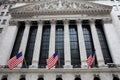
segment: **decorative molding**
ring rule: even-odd
[[[106,23],[112,23],[112,18],[107,18],[103,19],[103,22]]]
[[[50,21],[51,24],[56,24],[56,20],[53,19],[51,20]]]
[[[9,25],[13,26],[11,25],[17,25],[17,21],[13,20],[11,20],[9,21]]]
[[[90,24],[95,24],[95,20],[97,19],[90,19],[89,22],[90,20]]]
[[[47,1],[43,2],[30,4],[27,4],[24,6],[13,8],[10,10],[10,12],[13,18],[14,17],[19,17],[17,18],[26,17],[32,17],[37,18],[37,16],[42,15],[40,16],[45,15],[66,15],[64,14],[70,15],[77,14],[82,15],[80,14],[85,15],[83,14],[92,15],[97,15],[110,14],[110,13],[112,9],[112,7],[110,6],[102,5],[95,3],[83,1],[74,1],[58,0],[52,0],[54,1],[45,2]]]
[[[26,19],[25,24],[30,25],[31,23],[31,21],[30,20],[27,20]]]
[[[59,73],[57,74],[62,73],[72,73],[73,75],[73,73],[77,74],[82,73],[101,73],[99,72],[104,73],[114,73],[112,74],[120,72],[120,68],[119,67],[117,68],[108,68],[104,67],[106,68],[96,68],[86,69],[78,68],[74,69],[76,68],[70,69],[59,68],[48,70],[45,68],[37,68],[39,69],[31,68],[27,69],[29,68],[21,68],[23,69],[19,68],[15,68],[14,70],[10,70],[7,68],[4,69],[4,68],[1,69],[0,67],[0,73],[14,73],[12,72],[19,73],[25,73],[23,74],[27,73],[25,74],[30,73],[42,73],[40,74],[49,73]]]
[[[39,26],[40,23],[40,25],[43,24],[43,20],[39,20],[37,21]]]
[[[69,24],[69,20],[67,19],[65,19],[63,20],[64,24]]]

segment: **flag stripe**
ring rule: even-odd
[[[93,63],[95,58],[95,54],[91,54],[87,59],[86,61],[88,66],[88,67],[92,66]]]
[[[19,53],[12,58],[8,60],[7,64],[8,62],[8,65],[9,69],[13,69],[14,68],[23,61],[22,54],[21,52]]]
[[[54,65],[55,67],[56,62],[57,64],[58,58],[58,53],[56,51],[53,55],[46,60],[47,61],[47,65],[48,69],[51,69]]]

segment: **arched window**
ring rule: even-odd
[[[60,78],[56,78],[56,80],[62,80],[62,78],[58,77]]]
[[[113,77],[113,80],[119,80],[119,78],[117,77]]]
[[[7,80],[7,75],[4,75],[1,80]]]
[[[26,80],[24,75],[21,75],[20,80]]]
[[[45,80],[41,77],[39,77],[38,80]]]
[[[75,80],[82,80],[78,77],[76,77]]]
[[[94,80],[100,80],[100,78],[98,77],[94,77]]]

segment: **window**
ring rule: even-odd
[[[0,33],[2,33],[3,28],[0,28]]]
[[[9,15],[9,11],[8,13],[7,11],[5,16],[8,16]]]
[[[6,22],[7,20],[5,18],[1,24],[4,24],[2,25],[6,24]]]
[[[35,40],[38,26],[36,25],[38,25],[36,21],[32,21],[31,23],[30,30],[29,34],[28,39],[27,45],[25,53],[25,58],[23,59],[25,59],[23,63],[23,67],[24,67],[28,68],[30,64],[31,66],[32,62],[33,54],[34,48]]]
[[[13,6],[11,5],[8,7],[11,8]]]
[[[20,80],[26,80],[25,77],[25,75],[21,75],[20,78]]]
[[[41,46],[39,60],[39,68],[45,68],[46,66],[46,59],[48,58],[49,48],[49,44],[50,34],[50,30],[51,26],[50,25],[50,21],[44,21],[43,25],[42,38],[41,45],[39,46]]]
[[[118,19],[120,20],[120,15],[118,15]]]
[[[96,20],[95,24],[96,26],[97,32],[99,39],[99,40],[101,47],[104,59],[106,65],[108,63],[113,63],[110,53],[107,43],[103,29],[103,24],[102,20]]]
[[[56,22],[56,28],[55,41],[55,51],[57,51],[59,56],[58,62],[57,63],[56,68],[60,68],[63,67],[64,63],[64,30],[63,21],[59,20]]]
[[[94,77],[94,80],[100,80],[100,78],[98,77]]]
[[[75,80],[82,80],[78,77],[76,77]]]
[[[82,26],[83,34],[85,42],[86,51],[87,55],[87,59],[89,57],[91,53],[94,53],[94,47],[91,33],[89,22],[88,20],[84,20],[83,22],[82,20]],[[92,67],[97,67],[97,61],[95,56],[95,60]]]
[[[3,16],[4,14],[4,12],[1,12],[0,16]]]
[[[39,78],[37,79],[39,80],[45,80],[41,77]]]
[[[18,27],[18,30],[14,44],[11,54],[10,58],[11,58],[17,54],[18,53],[21,42],[24,30],[25,26],[25,23],[23,22],[19,22],[18,25],[19,29]]]
[[[71,57],[71,64],[72,64],[74,68],[78,68],[81,67],[80,58],[80,54],[79,47],[78,43],[79,45],[78,41],[78,37],[77,28],[76,21],[74,20],[70,20],[69,25],[69,29],[70,39],[70,43]]]
[[[5,4],[3,9],[6,9],[7,8],[7,4],[6,6]]]
[[[114,76],[113,79],[114,80],[120,80],[118,77]]]
[[[7,80],[7,75],[3,75],[1,80]]]
[[[56,80],[62,80],[62,78],[56,78]]]

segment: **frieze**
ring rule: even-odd
[[[60,1],[52,1],[54,2],[43,3],[34,5],[33,8],[35,10],[48,9],[60,10],[65,9],[70,9],[72,8],[77,9],[75,8],[83,9],[87,9],[94,8],[94,6],[90,4],[88,4],[81,2],[83,3],[74,2]]]
[[[46,1],[44,2],[37,3],[26,5],[22,7],[14,8],[9,11],[14,12],[23,12],[21,13],[28,12],[42,12],[57,11],[61,11],[66,10],[64,11],[69,10],[110,10],[113,8],[111,6],[101,5],[96,3],[90,2],[81,1],[81,2],[76,1],[72,1],[60,0],[56,0],[47,2]]]
[[[17,21],[11,20],[9,21],[9,25],[17,25]]]

